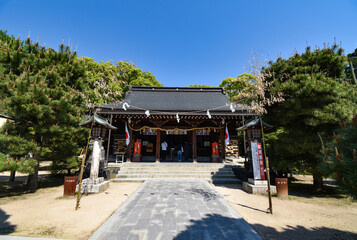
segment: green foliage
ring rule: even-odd
[[[241,93],[244,88],[253,83],[255,78],[252,74],[244,73],[240,75],[237,78],[229,77],[223,80],[219,87],[224,87],[226,92],[227,92],[228,96],[231,101]]]
[[[4,43],[11,43],[9,42],[14,41],[15,38],[13,36],[9,36],[7,33],[7,31],[4,31],[0,30],[0,41]]]
[[[353,80],[352,67],[353,65],[354,75],[357,79],[357,47],[354,52],[347,55],[348,59],[348,63],[349,63],[347,67],[346,68],[346,72],[347,80],[353,84],[357,84],[357,82]]]
[[[317,49],[311,53],[309,46],[303,54],[296,54],[286,60],[280,58],[275,62],[270,62],[270,66],[263,71],[270,73],[267,79],[274,84],[270,93],[281,92],[284,94],[285,102],[268,107],[269,116],[267,121],[279,129],[283,128],[284,132],[279,132],[272,133],[279,136],[278,140],[279,148],[269,148],[267,152],[269,153],[273,164],[275,158],[287,162],[284,164],[278,164],[274,166],[286,171],[288,167],[304,171],[309,171],[317,176],[321,173],[318,167],[320,162],[318,156],[321,146],[318,133],[325,139],[329,137],[340,122],[347,122],[351,120],[354,112],[357,110],[357,91],[356,87],[352,87],[345,79],[345,68],[347,64],[346,57],[342,55],[344,51],[334,44],[331,48]]]
[[[3,98],[0,102],[0,111],[14,120],[6,125],[1,129],[7,136],[0,140],[2,146],[16,145],[16,149],[2,148],[3,153],[7,154],[13,161],[24,160],[21,164],[25,166],[34,160],[25,158],[27,153],[31,151],[38,162],[42,156],[57,163],[60,161],[64,162],[77,153],[78,148],[86,138],[86,130],[79,127],[85,109],[81,106],[84,102],[80,92],[84,90],[85,70],[79,62],[75,52],[71,52],[67,46],[61,45],[59,53],[51,49],[46,49],[37,43],[32,43],[30,38],[23,42],[12,39],[8,42],[0,42],[0,64],[3,69],[0,76],[0,94]],[[21,171],[21,167],[17,167],[17,171]],[[13,154],[18,150],[18,155]]]
[[[36,145],[33,141],[31,142],[24,138],[19,135],[17,136],[10,136],[6,131],[5,135],[1,135],[0,142],[0,147],[3,157],[2,161],[0,161],[0,172],[5,171],[18,171],[24,173],[34,173],[34,167],[38,162],[33,159],[29,159],[27,156],[28,153],[37,152]],[[13,127],[11,123],[6,123],[4,127],[8,129]]]
[[[87,103],[98,104],[110,103],[118,101],[125,96],[125,92],[129,89],[129,85],[142,86],[162,86],[162,84],[156,80],[155,76],[150,73],[135,67],[136,65],[121,61],[115,65],[110,61],[97,63],[92,58],[86,57],[80,57],[79,60],[81,64],[85,67],[87,78],[87,84],[85,92]]]
[[[337,184],[341,187],[342,190],[353,198],[357,199],[357,135],[357,114],[351,124],[351,125],[338,129],[333,137],[333,141],[331,141],[323,152],[324,155],[323,158],[322,168],[326,174],[336,180]]]
[[[145,71],[140,70],[142,69],[137,68],[135,64],[127,63],[129,62],[119,61],[116,66],[119,72],[119,73],[122,77],[124,85],[123,87],[124,93],[129,89],[129,85],[136,86],[152,86],[161,87],[164,85],[163,84],[159,82],[151,72]]]

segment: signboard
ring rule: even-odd
[[[262,146],[261,143],[253,142],[251,144],[252,157],[253,167],[254,179],[258,179],[263,180],[265,179],[264,167],[263,158]]]
[[[196,130],[196,135],[199,136],[209,136],[210,134],[210,133],[209,129],[198,129],[200,130]]]
[[[143,135],[157,135],[157,130],[155,129],[145,128],[143,131]]]
[[[170,131],[166,131],[166,135],[187,135],[187,131],[183,130],[174,130]]]

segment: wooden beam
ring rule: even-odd
[[[161,138],[160,134],[161,136],[161,132],[158,128],[157,132],[156,141],[156,162],[160,162],[160,155],[161,143],[160,136]]]
[[[193,151],[193,162],[196,163],[197,163],[197,141],[196,130],[193,130],[193,139],[192,143],[193,147],[192,145]]]
[[[111,138],[111,129],[109,129],[108,138],[107,150],[106,159],[108,162],[109,152]],[[112,124],[113,115],[111,113],[110,124]]]
[[[246,161],[247,156],[246,141],[246,131],[243,131],[243,137],[244,147],[245,159]],[[243,115],[242,120],[242,125],[246,124],[245,123],[245,118]]]
[[[225,126],[223,126],[220,131],[221,147],[221,161],[222,163],[225,159]]]

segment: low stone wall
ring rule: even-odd
[[[120,164],[118,163],[108,163],[108,168],[110,171],[110,179],[111,179],[115,178],[118,173],[120,169]]]

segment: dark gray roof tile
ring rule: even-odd
[[[124,102],[128,103],[130,107],[128,109],[135,111],[136,110],[147,110],[176,112],[195,111],[204,111],[208,109],[212,112],[230,112],[230,105],[231,103],[223,88],[200,88],[178,87],[131,87],[127,93],[123,102],[102,105],[97,107],[116,110],[121,109]],[[236,110],[244,110],[240,108],[235,107]]]

